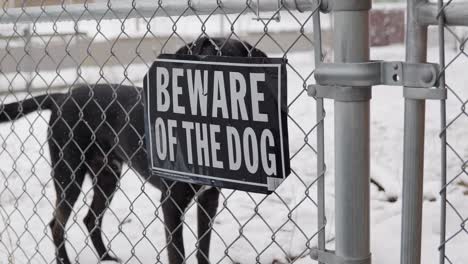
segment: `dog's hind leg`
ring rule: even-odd
[[[103,160],[97,159],[92,164],[92,170],[90,173],[94,183],[93,190],[93,198],[90,209],[84,219],[84,222],[89,233],[93,244],[101,260],[119,261],[117,258],[110,255],[102,239],[102,224],[105,211],[109,207],[121,176],[121,171],[122,163],[116,159],[109,156],[107,165]]]
[[[198,247],[197,256],[198,264],[209,264],[209,253],[212,227],[214,223],[214,218],[216,214],[218,206],[219,196],[220,193],[218,189],[214,187],[212,187],[201,194],[197,200],[198,204],[197,206],[198,228]]]
[[[86,172],[85,168],[80,167],[74,170],[62,161],[57,164],[54,169],[54,183],[57,196],[56,207],[54,213],[53,220],[49,223],[52,233],[53,240],[56,248],[56,256],[58,264],[71,264],[66,250],[65,240],[66,224],[73,210],[73,207],[81,191],[81,186]]]
[[[166,180],[162,180],[162,185],[161,205],[163,210],[166,235],[166,239],[169,258],[169,264],[178,264],[185,263],[185,254],[183,238],[183,227],[182,218],[188,205],[194,196],[195,192],[191,185],[184,183],[176,183]]]

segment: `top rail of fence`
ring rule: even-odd
[[[256,12],[269,12],[278,10],[279,3],[281,3],[281,7],[302,12],[315,10],[319,1],[313,0],[264,0],[260,1],[248,0],[225,0],[221,1],[217,0],[177,0],[165,1],[143,0],[134,1],[130,0],[114,1],[84,4],[55,5],[49,6],[6,8],[0,11],[0,24],[15,23],[74,21],[92,20],[101,19],[121,19],[149,17],[188,16],[195,14],[200,15],[221,14],[232,14],[244,12],[249,9]]]
[[[451,4],[444,6],[444,13],[446,21],[446,25],[461,26],[468,26],[468,2],[450,2]],[[439,21],[438,19],[441,11],[437,4],[428,2],[422,4],[417,7],[417,18],[418,22],[424,25],[438,25]]]

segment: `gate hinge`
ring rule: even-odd
[[[376,61],[362,63],[322,63],[318,65],[315,71],[315,78],[318,84],[309,86],[309,95],[317,97],[330,98],[343,101],[353,101],[366,100],[370,98],[370,92],[368,87],[378,85],[399,86],[412,87],[410,88],[405,88],[405,97],[417,99],[434,99],[441,100],[446,98],[446,91],[443,89],[426,89],[437,86],[440,69],[438,64],[428,63],[414,63],[398,62]]]
[[[358,258],[347,258],[339,256],[336,255],[334,251],[327,250],[323,251],[318,249],[312,249],[310,254],[311,258],[319,262],[327,264],[371,264],[371,255],[368,256],[364,258],[356,259]]]

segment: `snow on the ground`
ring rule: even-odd
[[[316,263],[307,256],[308,248],[316,246],[316,239],[309,240],[317,231],[317,210],[315,205],[316,189],[305,190],[316,178],[316,157],[313,151],[307,146],[291,160],[293,172],[276,193],[269,196],[224,190],[214,228],[210,259],[214,263],[288,263],[288,258],[297,259],[297,263]],[[51,181],[46,134],[49,113],[45,111],[14,122],[0,125],[0,160],[0,224],[0,263],[52,263],[54,254],[48,223],[51,218],[55,196]],[[374,87],[371,108],[371,175],[387,189],[386,194],[380,193],[372,185],[371,220],[373,262],[381,264],[398,263],[400,248],[401,199],[394,203],[385,202],[388,196],[401,196],[403,120],[403,100],[401,87]],[[126,169],[118,191],[104,221],[104,233],[112,251],[126,263],[167,263],[162,218],[162,211],[158,208],[160,193],[153,187],[143,183],[135,173]],[[438,136],[440,129],[439,102],[427,102],[425,192],[423,232],[423,263],[437,263],[438,258],[440,206],[438,192],[440,188],[440,143]],[[297,124],[307,133],[315,124],[315,101],[302,92],[304,81],[291,69],[288,73],[288,90],[290,103],[294,100],[289,113],[296,122],[289,121],[290,145],[291,155],[303,148],[305,136]],[[67,247],[71,258],[81,263],[97,263],[97,259],[82,222],[92,195],[91,182],[86,180],[82,195],[75,206],[76,213],[69,222]],[[328,222],[326,231],[329,248],[333,248],[334,205],[333,176],[333,102],[326,101],[326,145],[327,176],[326,181],[326,207]],[[466,73],[467,59],[461,58],[449,67],[448,78],[450,87],[457,91],[461,98],[468,98],[468,89],[463,89],[468,80]],[[468,259],[467,234],[463,231],[447,244],[447,254],[453,263],[464,263]],[[184,232],[186,251],[190,258],[189,263],[196,263],[194,252],[196,242],[195,205],[187,212]],[[468,142],[465,138],[466,120],[458,120],[449,130],[449,141],[463,158],[468,155]],[[288,57],[290,65],[303,76],[309,76],[313,68],[313,53],[290,53]],[[449,190],[449,198],[465,219],[468,212],[464,187],[454,184]],[[400,46],[373,48],[372,59],[404,60],[404,48]],[[449,208],[447,237],[459,232],[462,220]],[[449,152],[448,166],[450,179],[461,172],[462,162]],[[448,121],[459,113],[462,106],[452,95],[448,103]],[[117,83],[122,81],[121,69],[115,68],[106,70],[108,78]],[[312,131],[307,142],[315,147],[316,133]],[[5,102],[19,100],[23,95],[5,97]],[[437,49],[430,49],[430,57],[434,62],[437,57]],[[90,72],[85,75],[91,79],[99,78]],[[449,50],[448,58],[457,55]],[[136,67],[135,74],[142,71],[141,67]]]

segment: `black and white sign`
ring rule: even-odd
[[[151,170],[154,175],[174,180],[213,186],[264,193],[269,193],[275,190],[290,173],[287,122],[287,81],[285,61],[281,59],[178,55],[161,55],[153,64],[144,79],[145,105],[146,139]]]

